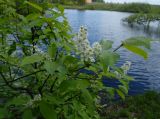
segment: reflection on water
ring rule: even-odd
[[[132,14],[128,13],[127,13],[108,11],[92,11],[88,10],[84,11],[76,10],[65,10],[66,16],[67,16],[72,28],[74,33],[77,33],[81,25],[85,25],[88,29],[88,36],[89,40],[91,43],[104,39],[113,40],[114,42],[114,47],[116,47],[120,44],[122,40],[132,37],[137,36],[145,36],[150,37],[154,39],[159,39],[160,37],[160,32],[156,30],[154,24],[153,24],[148,31],[144,30],[144,27],[134,26],[135,27],[130,27],[122,22],[122,19]],[[124,63],[124,62],[128,60],[132,62],[132,67],[130,71],[129,70],[129,75],[133,76],[136,79],[130,85],[130,94],[135,94],[144,92],[144,90],[153,89],[160,91],[160,43],[156,42],[153,42],[151,51],[149,51],[149,59],[145,61],[142,57],[137,56],[130,52],[128,52],[124,49],[121,49],[118,51],[121,55],[121,59],[118,63],[118,65],[120,65]],[[109,83],[106,79],[105,84]]]

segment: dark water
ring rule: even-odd
[[[138,36],[145,36],[150,37],[154,39],[159,39],[160,37],[160,32],[159,34],[156,28],[158,24],[154,23],[153,23],[152,27],[151,27],[149,32],[145,31],[143,27],[136,27],[132,28],[122,22],[122,19],[130,15],[130,13],[113,12],[109,11],[93,11],[85,10],[87,11],[71,10],[66,10],[66,16],[67,16],[73,30],[73,32],[77,33],[81,25],[86,26],[88,29],[88,36],[89,40],[91,43],[104,39],[110,40],[114,41],[114,47],[117,47],[121,42],[122,41],[128,38]],[[129,93],[133,95],[138,93],[142,93],[147,90],[153,90],[160,91],[160,43],[156,42],[152,42],[152,48],[149,52],[149,57],[146,61],[142,58],[132,53],[125,50],[126,49],[121,49],[118,51],[121,55],[121,59],[118,63],[118,65],[122,65],[125,61],[130,61],[132,62],[132,66],[130,72],[129,70],[129,75],[133,76],[136,80],[130,83],[130,89]],[[106,80],[105,79],[105,84],[112,84],[112,83]]]

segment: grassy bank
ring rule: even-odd
[[[108,108],[103,109],[102,115],[102,119],[160,119],[160,94],[159,94],[155,92],[149,92],[145,94],[132,97],[127,97],[125,101],[121,101],[117,102],[112,105],[107,107]]]
[[[148,13],[153,12],[160,13],[160,6],[154,5],[145,4],[141,3],[134,3],[126,4],[106,3],[107,4],[101,3],[91,3],[93,4],[88,4],[80,6],[81,5],[65,5],[63,6],[67,9],[72,9],[87,10],[101,10],[116,11],[124,12],[139,13]]]

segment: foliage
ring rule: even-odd
[[[142,3],[131,3],[127,5],[123,4],[125,5],[121,8],[125,11],[127,10],[128,12],[137,13],[146,13],[150,12],[151,8],[151,5],[150,4]]]
[[[139,5],[135,8],[137,8],[137,11],[139,8],[139,11],[135,12],[137,13],[129,16],[129,17],[123,19],[123,21],[128,23],[128,24],[132,25],[132,26],[136,24],[141,25],[147,26],[148,29],[149,27],[151,22],[159,22],[160,24],[160,17],[159,12],[160,14],[160,8],[159,10],[158,6],[154,5],[150,6],[152,5],[143,4],[145,5],[140,5],[136,4]]]
[[[136,24],[147,26],[149,26],[151,22],[155,22],[156,21],[160,23],[160,15],[158,14],[151,13],[145,14],[139,13],[141,14],[137,14],[131,15],[123,20],[123,21],[128,23],[129,24],[133,24],[131,25]]]
[[[151,5],[143,3],[127,3],[123,4],[115,3],[101,3],[95,2],[97,3],[88,4],[81,6],[75,4],[73,5],[64,5],[65,8],[72,9],[80,9],[87,10],[85,9],[94,10],[102,10],[117,11],[124,12],[139,13],[149,13],[151,12],[156,14],[160,13],[160,8],[157,4],[157,6],[153,5]]]
[[[87,30],[82,26],[75,41],[74,42],[70,27],[64,14],[64,9],[58,5],[54,6],[48,2],[36,1],[39,5],[32,2],[24,1],[2,0],[3,7],[0,7],[3,11],[0,15],[0,79],[0,102],[2,102],[0,106],[0,117],[10,119],[14,118],[19,119],[23,118],[26,119],[32,118],[51,119],[98,119],[99,117],[97,109],[100,105],[100,98],[98,95],[100,90],[109,91],[113,94],[116,92],[124,99],[129,89],[128,84],[131,79],[127,74],[131,64],[130,62],[126,62],[122,67],[116,67],[116,63],[120,56],[112,48],[112,41],[103,41],[100,43],[96,43],[91,47],[87,37]],[[146,53],[141,47],[143,46],[141,40],[146,40],[143,38],[135,40],[140,42],[141,45],[136,45],[136,43],[130,39],[123,41],[121,47],[134,46],[128,49],[146,58]],[[103,85],[102,81],[104,76],[110,78],[118,79],[121,83],[118,88],[108,88]],[[135,46],[137,48],[142,50],[135,50]],[[87,71],[93,72],[88,74]]]
[[[107,111],[103,113],[103,119],[115,119],[113,118],[120,119],[126,118],[129,119],[134,119],[132,118],[139,119],[156,119],[160,118],[160,112],[159,114],[160,106],[160,94],[156,92],[150,91],[152,92],[147,92],[147,93],[136,96],[128,97],[125,101],[121,101],[117,102],[117,104],[112,105],[109,107],[103,110],[103,111],[105,110]]]
[[[104,3],[104,0],[92,0],[92,2],[97,2]]]

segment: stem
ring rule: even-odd
[[[51,94],[53,91],[53,87],[54,87],[57,80],[58,80],[57,76],[51,86],[50,90]]]
[[[7,86],[12,89],[16,91],[21,91],[19,92],[24,91],[29,94],[31,98],[33,98],[33,94],[32,90],[31,90],[27,88],[19,87],[15,87],[10,84],[5,77],[1,71],[0,74],[4,81]]]
[[[4,36],[2,32],[1,36],[2,34],[2,45],[4,45]]]
[[[54,61],[56,61],[58,57],[58,50],[57,48],[55,57]]]
[[[116,48],[113,52],[115,52],[120,49],[123,45],[123,42],[121,45]]]
[[[11,70],[10,65],[9,68],[8,66],[9,70],[10,79],[12,79]]]
[[[16,67],[19,68],[19,66],[18,65],[12,64],[8,62],[1,60],[0,61],[1,62],[2,62]]]
[[[19,67],[13,77],[14,80],[17,75],[20,69]]]
[[[49,74],[48,76],[43,83],[42,86],[41,86],[38,88],[39,92],[41,95],[42,96],[43,95],[42,92],[43,89],[48,80],[50,76]]]
[[[67,99],[65,102],[67,102],[79,96],[81,96],[79,95],[83,92],[79,92],[79,93]]]
[[[11,81],[8,82],[11,83],[23,78],[36,74],[40,72],[46,71],[44,70],[40,70],[35,72],[34,72],[26,75],[18,78]]]

